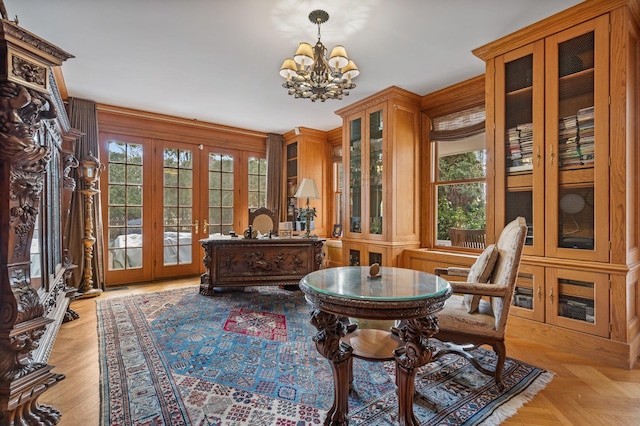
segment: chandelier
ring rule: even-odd
[[[326,49],[320,40],[320,26],[329,20],[329,14],[322,10],[315,10],[309,14],[309,20],[318,26],[318,40],[314,47],[305,42],[300,43],[294,57],[285,59],[279,74],[286,79],[282,86],[288,90],[289,95],[294,95],[295,98],[307,98],[313,101],[319,100],[323,102],[327,99],[340,99],[349,94],[348,90],[357,87],[351,80],[359,75],[359,70],[354,62],[348,58],[345,48],[339,44],[332,49],[330,56],[326,59]]]

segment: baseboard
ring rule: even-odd
[[[626,369],[632,369],[636,363],[640,354],[640,337],[629,343],[618,342],[596,336],[522,318],[510,316],[506,333],[507,341],[509,337],[531,340],[535,342],[564,352],[577,354],[613,366]]]

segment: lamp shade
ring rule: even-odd
[[[356,65],[353,60],[349,60],[347,65],[342,69],[343,75],[345,78],[349,79],[349,80],[358,76],[359,75],[359,71]]]
[[[343,46],[337,44],[332,50],[328,61],[329,65],[335,69],[340,69],[346,66],[349,60],[347,55],[346,50]]]
[[[293,197],[297,198],[320,199],[320,194],[318,190],[314,180],[310,178],[304,178],[297,191]]]
[[[313,47],[309,43],[303,42],[299,44],[299,45],[294,56],[294,61],[299,64],[304,66],[308,66],[312,64],[314,60],[313,51]]]
[[[289,58],[286,58],[283,63],[280,71],[280,75],[285,78],[288,79],[296,75],[296,70],[297,68],[295,63],[293,59]]]

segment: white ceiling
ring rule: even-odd
[[[575,0],[167,0],[4,0],[10,19],[17,15],[21,26],[76,56],[63,64],[63,72],[69,95],[98,102],[264,132],[284,133],[298,126],[326,130],[340,127],[341,120],[334,111],[392,85],[423,95],[483,73],[485,64],[472,54],[471,50],[580,2]],[[316,43],[317,27],[308,20],[308,13],[319,8],[326,10],[331,18],[321,27],[322,41],[329,50],[336,44],[343,44],[362,72],[354,81],[358,86],[344,100],[329,100],[323,103],[289,96],[278,73],[283,60],[292,56],[299,42]]]

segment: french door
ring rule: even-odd
[[[108,285],[139,282],[172,277],[195,275],[204,272],[200,240],[217,233],[227,234],[230,230],[241,231],[246,226],[247,188],[251,188],[246,163],[253,164],[253,156],[243,151],[232,151],[188,143],[102,134],[101,157],[106,166],[101,179],[104,241],[107,246],[105,250],[105,281]]]
[[[197,145],[176,142],[156,141],[154,152],[155,157],[154,166],[154,184],[156,188],[152,205],[154,243],[152,247],[154,272],[155,278],[164,278],[197,274],[202,267],[201,254],[202,249],[198,243],[201,233],[203,199],[206,194],[206,179],[201,168],[200,151]]]

